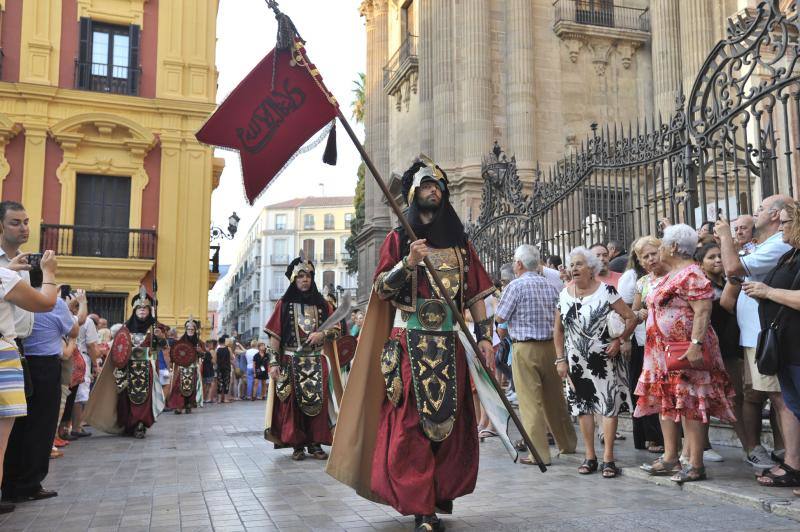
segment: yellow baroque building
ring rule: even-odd
[[[31,220],[31,236],[25,251],[55,250],[59,256],[58,280],[90,292],[90,307],[113,323],[129,313],[128,301],[143,282],[150,290],[154,276],[158,282],[159,319],[171,326],[182,322],[189,316],[206,317],[209,280],[210,193],[217,186],[224,162],[213,157],[212,149],[197,142],[193,135],[215,107],[217,73],[215,62],[217,0],[0,0],[0,198],[22,202]]]

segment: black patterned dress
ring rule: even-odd
[[[559,299],[559,307],[565,336],[565,353],[569,366],[568,378],[565,384],[565,391],[572,416],[596,414],[608,417],[631,411],[627,363],[621,355],[612,358],[605,355],[605,349],[610,341],[606,317],[613,311],[611,305],[621,298],[613,286],[601,282],[599,288],[593,293],[580,298],[574,296],[569,292],[575,288],[570,286],[562,290]]]

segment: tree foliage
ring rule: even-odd
[[[363,162],[359,165],[357,173],[358,177],[355,191],[354,202],[355,216],[351,224],[351,236],[346,240],[345,247],[349,257],[346,263],[348,273],[352,274],[358,272],[358,251],[355,244],[355,239],[360,232],[364,225],[365,219],[365,178],[366,168]],[[354,87],[352,91],[354,95],[354,99],[351,103],[353,117],[357,123],[363,123],[365,110],[365,73],[358,73],[358,79],[353,81]]]

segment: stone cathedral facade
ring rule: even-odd
[[[688,93],[707,54],[725,34],[728,18],[756,5],[754,0],[449,0],[364,0],[361,5],[367,38],[366,107],[366,148],[393,191],[399,191],[399,178],[417,154],[426,153],[449,173],[453,204],[464,221],[476,218],[481,204],[481,160],[496,140],[510,156],[515,155],[522,180],[531,181],[537,164],[552,164],[575,150],[590,133],[590,124],[634,124],[661,114],[666,120],[675,107],[675,97],[679,87]],[[366,302],[379,248],[387,232],[396,224],[378,188],[369,177],[366,182],[366,224],[357,241],[359,252],[359,302]]]

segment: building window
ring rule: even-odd
[[[332,214],[325,214],[324,217],[324,229],[327,230],[333,230],[334,228],[334,215]]]
[[[414,0],[408,0],[402,5],[401,16],[401,34],[403,39],[405,39],[407,35],[415,33],[415,18],[416,12]]]
[[[139,93],[140,70],[139,65],[139,50],[140,30],[138,25],[122,26],[99,23],[87,18],[81,18],[80,25],[79,57],[76,62],[75,88],[93,91],[135,95]]]
[[[286,229],[287,221],[287,215],[285,214],[276,214],[275,217],[275,229],[278,230],[284,230]]]
[[[304,239],[303,242],[303,250],[305,254],[306,258],[313,261],[314,260],[315,242],[313,239]]]
[[[327,270],[323,272],[323,289],[326,288],[331,291],[330,292],[335,294],[335,271],[331,270]]]
[[[335,239],[330,238],[324,240],[323,245],[323,262],[335,262]]]
[[[314,214],[307,214],[305,215],[304,216],[304,229],[307,230],[313,230],[315,226]]]
[[[130,177],[78,174],[77,179],[73,235],[73,256],[90,256],[120,258],[129,258],[129,238],[131,234],[129,229],[131,182]]]
[[[345,229],[350,229],[354,215],[351,213],[346,213],[344,217],[345,221]]]

